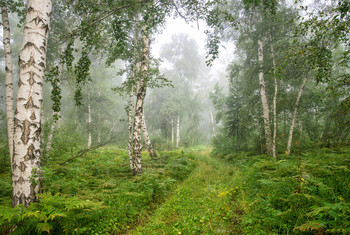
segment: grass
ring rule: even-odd
[[[233,193],[237,188],[232,180],[233,171],[232,167],[218,159],[210,158],[208,153],[202,152],[199,161],[199,165],[189,177],[185,181],[180,184],[173,195],[161,205],[149,219],[146,224],[141,225],[127,234],[227,234],[235,230],[235,225],[232,221],[236,215],[231,213],[229,206],[232,202],[229,198],[224,195]]]

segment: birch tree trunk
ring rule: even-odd
[[[132,79],[137,82],[137,87],[136,92],[138,91],[139,87],[139,83],[137,77],[138,72],[139,74],[140,69],[140,65],[138,47],[138,43],[139,37],[138,33],[139,29],[138,27],[139,23],[139,15],[138,13],[135,17],[134,27],[133,44],[133,58],[132,75]],[[128,130],[129,134],[128,147],[129,162],[130,168],[133,172],[133,120],[134,98],[134,84],[131,85],[130,93],[130,97],[128,115]]]
[[[141,135],[142,121],[143,109],[144,99],[146,95],[146,90],[145,83],[144,79],[148,77],[149,58],[150,54],[150,41],[149,36],[147,30],[147,23],[145,22],[142,28],[142,45],[141,68],[141,76],[139,79],[138,84],[136,104],[135,111],[134,123],[133,134],[133,175],[137,175],[142,173],[142,169],[141,156],[142,150]]]
[[[8,144],[11,162],[12,164],[13,152],[13,146],[14,124],[13,99],[13,72],[12,55],[10,39],[10,27],[7,9],[6,3],[4,2],[1,8],[2,19],[3,25],[3,39],[5,59],[6,84],[5,94],[6,112],[7,126]]]
[[[23,31],[23,38],[21,50],[19,57],[19,64],[20,72],[18,86],[16,109],[14,123],[14,154],[12,166],[12,176],[13,198],[12,203],[13,207],[19,204],[23,204],[27,207],[31,202],[35,201],[40,188],[39,176],[40,172],[41,148],[40,143],[41,121],[41,112],[43,97],[43,81],[46,64],[46,59],[47,43],[52,4],[51,0],[28,0],[26,19]]]
[[[149,153],[151,158],[157,158],[157,155],[155,151],[154,150],[149,137],[146,124],[144,114],[143,112],[142,117],[142,129],[144,137],[145,142],[147,146],[148,150]]]
[[[172,119],[171,124],[171,137],[172,149],[174,145],[174,119]]]
[[[273,66],[274,87],[275,88],[274,92],[273,103],[273,123],[274,127],[273,131],[272,148],[272,154],[274,159],[277,159],[276,147],[277,129],[277,102],[278,86],[276,74],[276,64],[274,52],[274,48],[272,38],[271,32],[270,34],[270,41]]]
[[[134,87],[132,86],[131,85],[130,96],[128,115],[128,131],[129,133],[128,148],[129,162],[130,168],[133,172],[133,161],[132,148],[133,134],[132,130],[133,120],[132,121],[133,115],[134,97]],[[133,69],[134,71],[134,68]]]
[[[259,76],[260,94],[262,103],[265,132],[266,144],[267,153],[270,155],[272,154],[271,132],[269,114],[269,109],[265,86],[264,76],[263,67],[263,45],[261,40],[259,38],[258,43],[258,51],[259,71]]]
[[[179,146],[180,138],[180,118],[178,114],[177,120],[177,124],[176,137],[176,148],[180,147]]]
[[[92,123],[91,116],[91,103],[90,90],[88,93],[88,149],[90,149],[92,141],[91,126],[91,121]]]
[[[216,134],[215,129],[215,123],[212,111],[210,109],[210,116],[212,127],[213,136],[217,135]]]
[[[287,154],[290,154],[292,142],[294,128],[297,116],[298,107],[299,107],[300,100],[303,90],[304,87],[306,83],[307,79],[307,77],[305,77],[300,87],[297,98],[294,109],[293,114],[292,120],[289,133],[287,145]]]

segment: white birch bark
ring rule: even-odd
[[[24,204],[26,207],[35,200],[40,188],[39,176],[40,172],[41,148],[40,143],[41,121],[41,112],[43,97],[43,81],[46,64],[46,59],[47,43],[52,4],[51,0],[28,0],[26,19],[23,31],[23,38],[22,45],[19,57],[19,64],[20,72],[18,86],[16,109],[14,123],[14,154],[12,166],[12,178],[13,196],[12,205]]]
[[[271,32],[270,34],[270,41],[273,66],[274,87],[275,88],[274,92],[273,103],[273,123],[274,127],[273,131],[272,148],[272,154],[274,159],[277,159],[276,145],[277,131],[277,100],[278,88],[278,84],[276,74],[276,64],[274,52],[274,48],[272,38]]]
[[[212,127],[212,132],[214,136],[216,135],[215,128],[215,123],[213,115],[213,113],[210,109],[210,116]]]
[[[174,119],[172,119],[171,124],[171,138],[172,148],[174,145]]]
[[[89,149],[90,149],[92,141],[91,125],[92,120],[91,115],[91,103],[90,90],[88,93],[88,144],[87,144]]]
[[[261,40],[259,38],[258,43],[258,51],[259,71],[259,78],[260,94],[262,103],[263,111],[264,127],[265,131],[266,145],[267,152],[270,156],[272,153],[271,130],[270,126],[269,109],[268,102],[266,94],[265,83],[264,79],[263,64],[264,57],[263,56],[263,45]]]
[[[297,113],[300,101],[304,86],[305,86],[307,79],[307,77],[305,77],[300,87],[297,98],[294,109],[293,114],[292,120],[289,133],[287,145],[287,149],[286,153],[289,154],[290,154],[292,142],[293,137],[293,133],[296,120],[297,116]]]
[[[177,118],[177,122],[176,135],[176,148],[180,147],[179,146],[180,138],[180,118],[178,114]]]
[[[130,168],[133,172],[133,161],[132,148],[133,134],[132,130],[133,120],[133,112],[134,98],[133,85],[131,86],[130,95],[129,107],[128,114],[128,129],[129,135],[128,148],[129,162]]]
[[[147,24],[145,21],[142,27],[142,45],[141,68],[141,76],[138,81],[137,97],[136,101],[135,112],[134,122],[133,135],[133,174],[138,175],[142,173],[142,165],[141,158],[142,148],[141,137],[142,119],[144,99],[146,95],[146,90],[145,83],[144,79],[148,77],[149,60],[150,54],[150,41],[149,36],[147,30]]]
[[[1,8],[2,19],[3,25],[3,39],[5,59],[6,84],[5,94],[6,112],[7,126],[8,144],[10,156],[11,163],[12,163],[13,153],[13,145],[14,123],[13,100],[13,72],[12,55],[10,39],[10,27],[7,9],[6,2]]]
[[[150,139],[148,133],[145,119],[144,112],[142,115],[142,129],[144,137],[145,143],[147,147],[149,154],[151,158],[157,158],[157,155],[153,147]]]

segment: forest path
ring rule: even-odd
[[[152,215],[146,224],[140,225],[133,230],[128,232],[128,234],[232,234],[234,227],[232,220],[227,219],[232,216],[228,215],[230,199],[228,193],[235,188],[233,177],[234,177],[234,170],[233,166],[219,159],[211,157],[209,155],[210,150],[208,149],[200,153],[198,166],[187,179],[180,184],[172,196],[167,199]]]

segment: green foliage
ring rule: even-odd
[[[318,234],[322,233],[337,234],[346,234],[350,232],[350,192],[349,187],[350,181],[349,148],[344,148],[335,151],[324,149],[303,154],[299,157],[294,155],[290,156],[285,155],[281,156],[279,161],[274,161],[268,158],[260,156],[235,155],[230,160],[238,170],[236,181],[240,182],[240,190],[236,197],[237,203],[231,206],[232,211],[237,210],[237,205],[243,212],[239,227],[246,234],[257,234],[274,233],[283,234],[308,232]]]
[[[39,195],[39,201],[26,208],[19,206],[13,209],[10,206],[10,199],[11,191],[9,174],[1,175],[0,194],[1,198],[0,215],[0,231],[11,232],[15,234],[112,234],[124,232],[134,226],[160,203],[164,200],[169,193],[173,190],[176,183],[186,178],[196,165],[195,156],[191,154],[178,151],[164,153],[156,161],[146,157],[143,161],[145,172],[141,177],[133,177],[128,164],[128,155],[126,151],[110,147],[106,147],[102,149],[93,151],[83,158],[78,158],[68,164],[60,165],[69,155],[51,158],[42,169],[43,173],[43,193]]]

